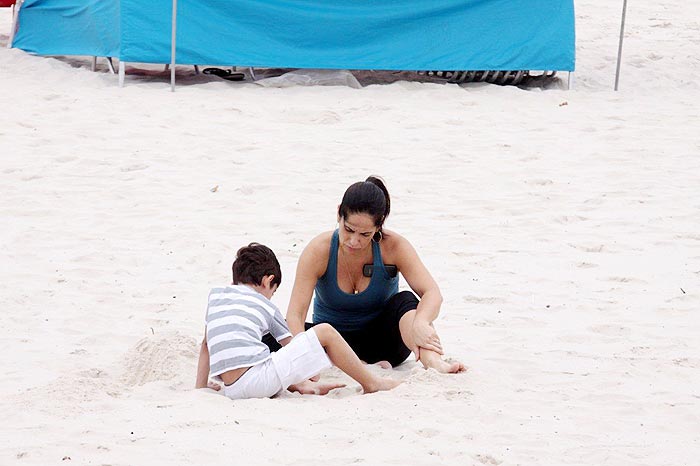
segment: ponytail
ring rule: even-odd
[[[391,201],[388,191],[382,179],[376,176],[370,176],[363,182],[357,182],[350,186],[345,192],[338,210],[338,215],[342,218],[347,218],[348,215],[355,213],[364,213],[369,215],[373,218],[374,224],[378,229],[373,239],[378,242],[382,237],[382,228],[384,223],[390,212]]]

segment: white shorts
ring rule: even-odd
[[[310,329],[295,336],[290,343],[273,353],[270,358],[250,368],[237,380],[229,386],[224,386],[224,395],[232,399],[257,398],[264,398],[271,397],[293,384],[299,383],[333,366],[319,341],[314,329]]]

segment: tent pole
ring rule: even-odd
[[[575,78],[574,73],[570,71],[569,73],[568,71],[567,90],[572,90],[575,82]]]
[[[175,92],[175,73],[176,51],[176,38],[177,16],[177,0],[172,0],[172,26],[171,49],[171,61],[170,65],[171,79],[171,92]]]
[[[13,4],[10,11],[12,20],[10,33],[9,36],[8,42],[6,46],[7,48],[11,48],[12,46],[13,39],[15,26],[16,8],[16,4]]]
[[[622,50],[623,44],[624,30],[626,19],[627,0],[623,0],[623,6],[621,22],[619,43],[617,61],[615,80],[614,90],[616,91],[618,90],[621,61]]]
[[[120,58],[119,65],[119,86],[120,88],[124,87],[125,71],[125,64]]]
[[[10,32],[8,41],[7,48],[12,48],[13,43],[18,21],[19,11],[21,8],[23,0],[19,0],[11,7],[11,16],[12,20]]]

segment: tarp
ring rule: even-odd
[[[297,68],[403,70],[574,70],[575,45],[573,0],[217,0],[178,0],[176,63]],[[127,62],[169,63],[171,56],[171,30],[172,2],[167,0],[27,0],[20,12],[20,27],[13,46],[38,54],[115,56]]]
[[[119,8],[119,0],[25,0],[21,7],[18,22],[19,27],[12,46],[40,55],[78,55],[118,57],[120,53]]]

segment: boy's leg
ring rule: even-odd
[[[262,342],[266,344],[271,352],[275,352],[281,349],[282,347],[270,333],[266,333],[262,338]],[[315,324],[309,322],[305,322],[305,330],[312,328]]]
[[[331,362],[361,385],[365,393],[370,393],[382,390],[389,390],[398,386],[401,382],[390,379],[378,377],[371,373],[364,365],[352,349],[339,333],[331,326],[327,324],[320,324],[313,327],[312,331],[314,331],[320,342],[326,351]]]

